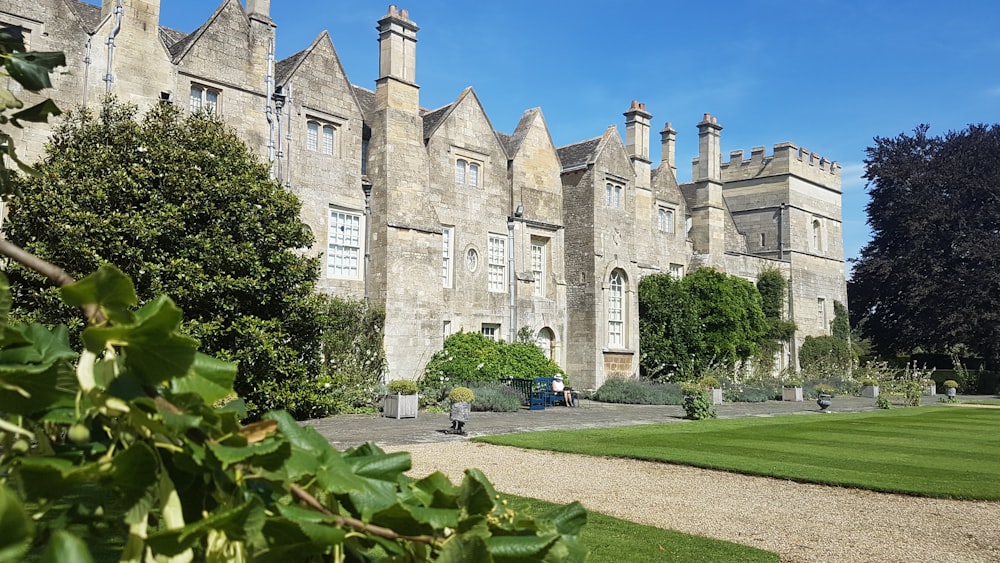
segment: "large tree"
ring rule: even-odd
[[[928,126],[922,124],[910,135],[902,134],[894,138],[875,138],[875,145],[867,149],[866,174],[870,199],[866,212],[874,236],[857,259],[849,285],[851,316],[862,332],[882,354],[887,354],[919,348],[943,350],[955,344],[965,344],[976,353],[994,362],[1000,359],[1000,155],[1000,126],[974,125],[936,137],[928,135]]]
[[[697,376],[704,369],[713,365],[731,366],[756,354],[768,328],[762,308],[761,296],[753,284],[742,278],[725,274],[710,268],[701,268],[680,280],[675,280],[665,273],[644,277],[639,286],[639,296],[641,367],[645,376],[660,377],[672,371],[682,380]]]
[[[318,374],[322,313],[312,292],[318,269],[317,261],[296,250],[310,246],[313,237],[301,220],[299,200],[268,179],[268,170],[235,135],[218,120],[206,115],[183,116],[173,105],[157,105],[140,118],[136,107],[108,100],[97,114],[85,110],[74,113],[56,130],[38,167],[39,174],[20,179],[20,194],[13,198],[5,227],[7,239],[60,266],[79,279],[104,264],[114,264],[134,280],[141,303],[167,293],[185,312],[185,330],[200,340],[202,351],[239,362],[238,392],[249,401],[252,411],[286,407],[299,416],[315,415],[295,402],[296,391],[309,387]],[[64,306],[42,276],[13,264],[9,271],[18,317],[53,325],[69,321],[81,328],[80,313]]]

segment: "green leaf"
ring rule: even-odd
[[[526,560],[541,561],[545,552],[560,539],[558,534],[542,535],[493,536],[486,539],[486,544],[494,560],[498,562],[505,561],[522,561]]]
[[[98,353],[108,344],[124,347],[125,365],[147,384],[156,384],[186,374],[193,362],[198,344],[197,340],[174,332],[179,325],[182,313],[168,297],[161,296],[148,303],[135,313],[135,324],[104,327],[90,327],[83,332],[83,339],[89,351]]]
[[[60,407],[73,402],[78,385],[70,362],[76,358],[76,353],[69,347],[66,328],[62,325],[51,332],[40,325],[30,325],[26,327],[9,327],[4,332],[4,342],[9,343],[21,340],[23,344],[0,348],[0,410],[12,414],[28,415]]]
[[[234,363],[223,361],[202,353],[196,353],[193,362],[185,375],[171,380],[171,389],[175,394],[192,393],[199,395],[205,403],[212,404],[232,394],[237,368]]]
[[[208,444],[209,448],[226,469],[238,463],[245,463],[271,470],[277,469],[291,452],[291,446],[286,440],[269,437],[260,442],[240,447],[212,443]]]
[[[255,497],[242,504],[227,510],[218,510],[195,522],[178,529],[167,530],[150,535],[147,541],[155,552],[161,552],[167,555],[176,555],[191,547],[212,530],[223,531],[229,539],[244,540],[249,536],[258,534],[264,526],[266,517],[264,507],[260,500]]]
[[[587,521],[587,511],[579,501],[571,502],[573,503],[558,507],[537,517],[538,520],[546,520],[554,524],[557,531],[562,534],[567,535],[577,535],[580,531]]]
[[[5,61],[4,65],[11,77],[28,90],[35,92],[51,87],[49,75],[52,70],[59,66],[65,66],[65,55],[61,52],[13,52]]]
[[[23,37],[24,33],[24,29],[20,26],[5,26],[0,29],[0,52],[9,53],[16,51],[22,52],[26,50]]]
[[[126,523],[133,524],[140,521],[143,517],[153,506],[157,492],[159,469],[158,459],[149,446],[143,443],[136,443],[115,457],[112,463],[113,469],[113,482],[122,495],[122,505],[127,508]]]
[[[493,561],[492,557],[483,538],[475,535],[460,535],[452,538],[446,543],[436,560],[439,563],[464,563],[473,561],[478,562],[489,562]]]
[[[74,284],[60,288],[62,299],[68,305],[76,307],[82,307],[89,304],[96,304],[103,310],[121,310],[136,306],[138,302],[133,282],[130,278],[113,265],[103,265],[95,272],[85,277]]]
[[[93,563],[93,560],[85,542],[71,533],[64,530],[58,530],[53,536],[43,554],[41,559],[42,563]]]
[[[9,282],[6,276],[0,271],[0,326],[5,328],[8,323],[8,317],[12,302]],[[2,334],[3,330],[0,330],[0,334]]]
[[[459,502],[470,515],[479,514],[488,514],[494,510],[497,497],[497,493],[492,485],[480,470],[472,468],[467,470],[459,491]]]
[[[48,117],[61,115],[62,112],[51,99],[47,99],[30,107],[17,112],[9,116],[10,122],[15,126],[20,127],[20,121],[39,122],[47,122]]]
[[[0,530],[4,531],[0,535],[0,563],[16,562],[21,560],[21,557],[31,544],[33,534],[31,521],[27,513],[14,494],[5,486],[0,486]]]

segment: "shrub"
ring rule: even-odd
[[[473,411],[488,412],[518,412],[522,407],[522,401],[520,393],[516,390],[507,386],[490,385],[488,386],[478,387],[474,388],[475,400],[472,404]]]
[[[950,380],[946,380],[941,384],[946,388],[953,388],[953,389],[958,387],[958,385],[957,381],[949,379]]]
[[[476,398],[476,396],[472,390],[467,387],[460,386],[452,389],[448,396],[448,399],[453,402],[473,402]]]
[[[653,383],[636,379],[610,378],[593,394],[592,399],[600,402],[634,404],[680,405],[682,401],[682,394],[677,384],[663,383]]]
[[[519,342],[511,344],[493,341],[479,333],[471,332],[461,332],[450,335],[445,341],[443,349],[435,353],[425,367],[423,379],[428,381],[429,386],[439,386],[441,381],[455,381],[474,382],[495,381],[505,377],[526,378],[549,376],[563,373],[560,367],[533,344]]]
[[[877,380],[869,378],[865,378],[860,381],[861,386],[876,386],[880,384]]]
[[[721,388],[721,384],[718,378],[711,376],[705,376],[700,379],[701,385],[707,388],[711,388],[716,389]]]
[[[802,345],[799,352],[799,363],[804,370],[817,365],[825,365],[832,369],[842,372],[846,371],[852,364],[852,355],[848,342],[832,336],[821,336],[817,337],[807,336]]]
[[[879,396],[876,401],[876,406],[880,409],[891,409],[891,403],[887,397],[883,396]]]
[[[394,380],[389,383],[388,387],[390,394],[413,395],[418,393],[418,386],[416,381],[404,379]]]
[[[716,418],[717,414],[707,394],[703,389],[692,386],[686,386],[684,395],[683,406],[686,413],[686,418],[693,420],[700,420],[708,418]]]

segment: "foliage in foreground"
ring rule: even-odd
[[[375,549],[396,560],[417,561],[519,560],[582,561],[587,553],[577,536],[587,513],[577,502],[532,520],[505,507],[483,473],[470,468],[459,487],[438,472],[417,481],[402,474],[411,467],[408,453],[387,454],[372,443],[339,453],[313,428],[300,426],[284,411],[269,412],[260,423],[240,425],[242,400],[218,410],[209,405],[231,394],[236,366],[197,352],[197,341],[181,333],[181,312],[168,297],[159,297],[133,311],[138,301],[130,279],[108,265],[80,282],[62,287],[61,294],[67,305],[87,308],[92,323],[82,333],[85,349],[79,356],[69,347],[66,328],[7,324],[11,299],[5,278],[0,279],[0,481],[0,520],[4,531],[0,559],[14,561],[30,550],[46,550],[51,560],[84,560],[92,536],[120,521],[130,528],[121,553],[121,561],[138,562],[157,557],[180,561],[361,561]],[[53,529],[39,529],[23,508],[27,502],[40,513],[61,511],[42,520],[57,523]],[[83,517],[90,524],[79,537],[60,528]],[[69,507],[58,501],[72,492],[77,498]],[[112,500],[122,511],[106,511]]]
[[[800,481],[922,496],[1000,501],[1000,443],[995,439],[1000,432],[1000,410],[983,408],[922,407],[827,415],[707,420],[695,423],[675,423],[603,429],[514,434],[482,437],[473,440],[503,445],[594,455],[660,461]]]

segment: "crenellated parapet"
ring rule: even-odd
[[[755,178],[789,174],[802,178],[839,192],[841,185],[841,167],[839,163],[830,160],[805,148],[800,148],[792,143],[787,142],[774,145],[772,155],[765,155],[765,147],[755,147],[751,149],[750,158],[745,160],[743,150],[731,151],[729,162],[723,162],[721,166],[722,177],[724,183],[747,180]]]

